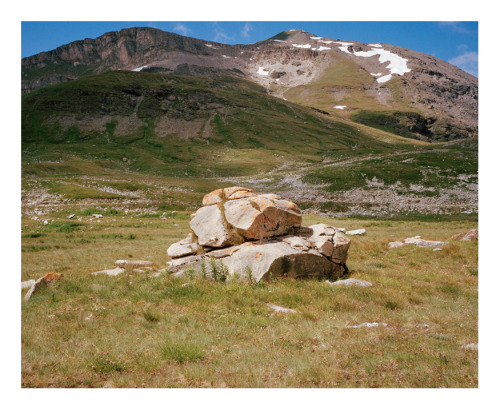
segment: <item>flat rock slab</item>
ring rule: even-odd
[[[94,275],[103,274],[105,274],[109,276],[116,276],[125,272],[125,269],[123,268],[117,267],[117,268],[105,270],[103,270],[91,273]]]
[[[334,282],[326,281],[327,284],[335,286],[353,286],[368,287],[373,286],[371,282],[357,279],[345,279],[343,280],[339,280]]]
[[[153,262],[140,260],[117,260],[116,262],[115,260],[115,265],[120,268],[127,269],[133,269],[151,267],[153,266]]]
[[[269,303],[266,305],[271,308],[273,310],[277,312],[284,313],[298,313],[296,310],[288,308],[273,304]]]
[[[364,229],[357,229],[359,230],[354,230],[345,232],[346,235],[364,235],[366,234],[366,230]]]
[[[442,250],[439,248],[448,244],[449,242],[424,240],[419,236],[414,237],[408,238],[403,241],[395,241],[388,244],[389,248],[395,248],[404,246],[409,244],[413,244],[420,247],[429,247],[438,248],[435,250]]]
[[[421,239],[420,235],[415,237],[404,239],[404,244],[414,244],[420,247],[437,247],[444,246],[448,244],[448,242],[436,241],[432,241]]]
[[[167,253],[169,257],[174,258],[190,255],[196,253],[198,248],[198,244],[196,239],[192,233],[189,233],[185,239],[173,244],[167,249]]]
[[[374,322],[372,323],[366,322],[358,325],[354,325],[346,326],[348,328],[360,328],[364,327],[371,328],[382,326],[380,327],[385,327],[388,325],[385,323],[380,323]]]

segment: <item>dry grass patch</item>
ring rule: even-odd
[[[427,222],[331,220],[311,215],[304,217],[304,225],[323,222],[352,229],[366,227],[368,234],[361,237],[353,237],[348,264],[354,277],[372,282],[374,286],[366,288],[330,286],[323,281],[297,281],[276,279],[261,286],[252,286],[241,281],[208,282],[198,278],[174,278],[165,274],[155,278],[143,273],[128,272],[116,277],[89,275],[93,271],[112,267],[114,260],[132,258],[151,260],[163,269],[167,261],[166,250],[169,245],[185,236],[189,222],[182,217],[165,220],[135,215],[105,216],[99,224],[83,220],[77,230],[67,233],[56,229],[46,230],[34,221],[23,219],[22,246],[51,246],[37,252],[23,252],[23,280],[36,278],[49,271],[63,271],[64,279],[39,291],[28,303],[22,303],[22,385],[26,387],[101,387],[110,382],[119,387],[478,387],[478,352],[463,349],[462,344],[477,343],[477,244],[455,241],[438,252],[414,246],[388,249],[387,242],[417,235],[434,240],[446,240],[454,234],[475,227],[471,222]],[[101,351],[121,360],[119,368],[104,372],[93,371],[91,363]],[[298,314],[285,314],[271,311],[268,302],[296,310]],[[375,322],[381,326],[352,328],[348,326]],[[133,234],[136,239],[124,239]]]

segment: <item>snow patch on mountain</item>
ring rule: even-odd
[[[268,76],[269,74],[269,72],[267,71],[265,71],[263,67],[259,67],[258,71],[256,72],[260,75]]]
[[[292,44],[293,47],[301,48],[305,48],[306,49],[311,48],[311,45],[309,44],[299,45],[301,44]]]
[[[147,65],[143,66],[130,70],[132,71],[137,72],[143,71],[141,70],[148,67],[147,66]]]
[[[384,83],[390,80],[394,74],[403,75],[411,71],[406,64],[408,60],[400,56],[382,48],[373,48],[368,51],[353,51],[353,54],[358,57],[364,57],[366,58],[379,55],[379,62],[382,64],[389,63],[386,67],[390,72],[390,74],[377,78],[377,83]],[[335,42],[343,45],[338,48],[349,54],[351,54],[345,45],[351,45],[352,43]],[[377,76],[380,74],[371,74]]]
[[[351,54],[349,50],[348,49],[349,46],[353,45],[353,43],[345,42],[336,42],[334,43],[341,44],[341,46],[339,46],[339,49],[346,53]]]

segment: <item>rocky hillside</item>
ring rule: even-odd
[[[438,141],[477,136],[478,83],[476,78],[445,62],[428,55],[395,46],[325,38],[298,30],[282,32],[270,39],[249,45],[227,45],[182,36],[150,28],[133,28],[105,34],[97,38],[77,41],[22,60],[22,91],[27,94],[39,88],[110,70],[120,70],[210,76],[221,71],[261,85],[272,95],[302,105],[308,106],[333,117],[358,122],[402,136],[429,141]]]

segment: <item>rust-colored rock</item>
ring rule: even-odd
[[[40,278],[32,285],[30,289],[27,293],[24,298],[25,301],[29,301],[33,294],[43,286],[46,285],[51,284],[53,281],[61,279],[64,275],[61,273],[54,272],[50,272]]]
[[[455,235],[450,238],[450,240],[463,240],[467,241],[478,242],[478,230],[476,229],[472,229],[472,230],[465,232],[460,233]]]
[[[212,205],[229,200],[233,200],[247,197],[255,195],[251,189],[236,186],[236,187],[223,188],[215,190],[205,195],[202,201],[203,206],[207,206]]]
[[[47,284],[55,280],[58,280],[62,278],[64,274],[55,272],[49,272],[41,278]]]
[[[224,205],[225,216],[228,223],[234,227],[239,233],[247,239],[260,239],[287,234],[293,226],[301,226],[302,218],[299,208],[293,203],[288,201],[277,199],[272,199],[268,196],[260,195],[226,202]]]

